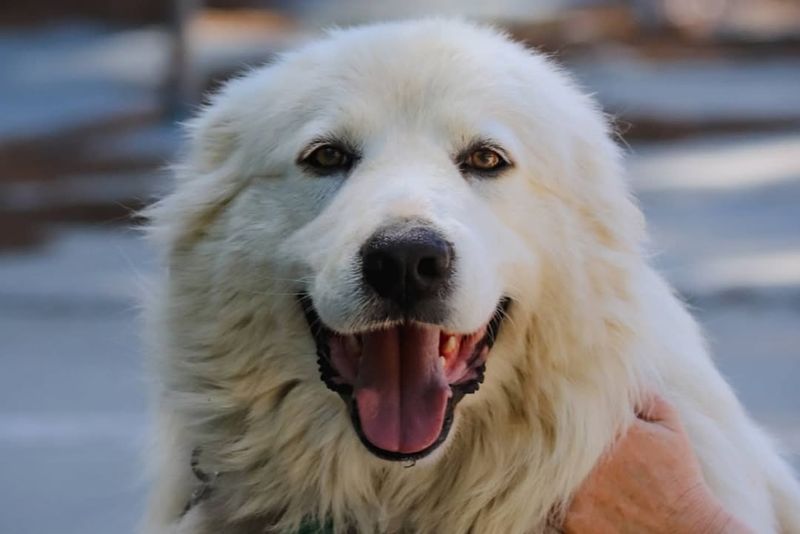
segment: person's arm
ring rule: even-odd
[[[566,514],[564,532],[570,534],[588,533],[597,534],[626,533],[687,534],[754,534],[728,512],[711,492],[703,477],[699,463],[692,450],[686,433],[674,408],[660,397],[652,397],[640,412],[636,421],[597,465],[573,498]]]

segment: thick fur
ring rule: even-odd
[[[341,30],[229,83],[190,125],[189,150],[178,167],[176,190],[151,210],[152,234],[164,253],[168,272],[149,303],[147,316],[158,383],[158,438],[153,496],[145,531],[153,533],[292,532],[307,518],[330,521],[338,532],[522,533],[546,531],[605,449],[631,420],[634,405],[644,389],[660,391],[679,408],[709,485],[725,505],[756,532],[800,532],[800,489],[772,444],[747,415],[710,360],[695,322],[643,255],[644,224],[623,179],[619,153],[595,104],[548,60],[492,30],[461,22],[430,20]],[[456,408],[455,428],[445,444],[431,456],[411,466],[379,460],[358,441],[342,401],[317,376],[315,348],[296,298],[299,291],[310,293],[324,323],[351,331],[363,320],[354,265],[357,248],[386,221],[410,217],[430,221],[453,241],[459,262],[448,327],[468,332],[487,320],[502,294],[514,299],[497,344],[489,356],[485,384]],[[363,147],[362,158],[348,177],[311,176],[296,164],[297,155],[313,138],[334,132]],[[514,168],[495,178],[464,177],[452,160],[453,153],[480,134],[502,142],[514,160]],[[220,473],[209,497],[185,514],[181,512],[198,482],[190,470],[190,452],[199,446],[201,469]]]

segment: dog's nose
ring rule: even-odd
[[[362,249],[362,269],[365,282],[381,297],[391,300],[405,309],[409,309],[422,300],[432,298],[442,294],[452,273],[453,246],[433,230],[423,227],[415,227],[401,232],[383,231],[372,236]]]

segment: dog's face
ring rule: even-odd
[[[570,238],[569,230],[556,225],[564,190],[577,185],[569,177],[580,164],[569,156],[580,128],[602,130],[589,107],[548,63],[487,30],[433,22],[414,25],[392,25],[345,32],[289,55],[276,65],[231,84],[199,124],[208,137],[196,146],[209,167],[227,168],[248,178],[232,205],[228,239],[257,266],[261,261],[268,278],[298,296],[295,308],[306,316],[309,335],[317,345],[321,383],[342,395],[359,438],[371,452],[384,459],[416,459],[427,455],[446,440],[460,398],[477,390],[492,359],[492,347],[506,314],[513,312],[517,300],[534,301],[539,290],[538,271],[543,258]]]
[[[480,182],[501,180],[514,170],[513,139],[503,139],[489,127],[471,129],[449,139],[435,131],[452,126],[440,117],[439,122],[374,125],[383,129],[370,135],[352,128],[349,143],[333,132],[319,133],[300,153],[297,163],[313,176],[341,182],[328,207],[286,243],[287,256],[306,257],[311,277],[301,301],[318,348],[323,381],[347,401],[354,426],[365,445],[378,456],[389,459],[406,459],[424,457],[446,439],[453,419],[453,410],[463,395],[476,391],[483,380],[486,360],[509,302],[500,266],[514,261],[515,240],[495,216]]]

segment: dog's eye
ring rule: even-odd
[[[330,173],[349,169],[352,164],[353,159],[352,155],[340,148],[333,145],[322,145],[313,150],[310,154],[303,159],[303,163],[316,170],[325,173]]]
[[[471,171],[473,172],[490,174],[500,171],[509,165],[509,161],[499,152],[493,148],[485,147],[479,147],[469,152],[462,160],[461,165],[462,171],[467,172]]]
[[[492,170],[503,164],[503,161],[499,154],[489,149],[481,149],[470,153],[468,160],[468,164],[472,167],[479,170]]]

